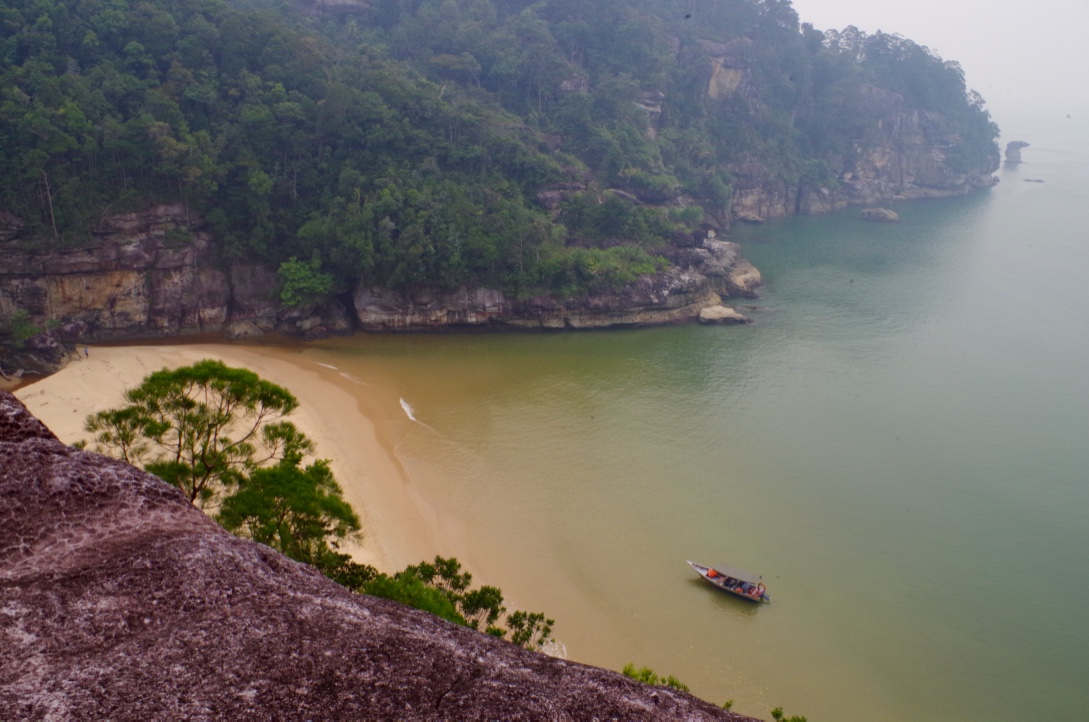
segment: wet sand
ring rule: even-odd
[[[362,540],[343,548],[358,561],[391,572],[436,555],[457,556],[458,550],[443,536],[435,512],[426,504],[396,458],[391,443],[382,440],[372,416],[379,394],[367,405],[361,397],[368,391],[354,380],[296,350],[272,346],[244,346],[221,344],[91,347],[89,356],[72,362],[62,371],[17,390],[14,394],[66,444],[90,437],[82,428],[88,414],[122,405],[124,391],[137,385],[146,375],[163,368],[174,368],[212,357],[232,366],[248,368],[264,379],[287,388],[301,403],[289,418],[316,443],[316,457],[332,460],[332,468],[346,498],[360,516],[363,529]]]

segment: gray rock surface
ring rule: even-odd
[[[0,653],[0,719],[113,720],[601,719],[748,720],[673,689],[641,685],[619,674],[531,652],[390,601],[352,594],[314,571],[263,546],[233,537],[191,506],[177,490],[124,463],[64,446],[11,395],[0,391]]]
[[[890,223],[900,222],[898,214],[890,209],[884,208],[866,208],[860,214],[860,218],[863,220]]]
[[[733,308],[721,305],[706,308],[701,311],[698,318],[699,322],[705,324],[731,325],[749,323],[751,320]]]

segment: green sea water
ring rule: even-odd
[[[616,669],[631,661],[677,677],[710,701],[736,700],[734,710],[766,718],[774,705],[816,721],[1078,719],[1089,680],[1089,133],[1028,134],[1024,165],[1000,171],[1000,186],[963,198],[894,205],[904,223],[878,226],[857,220],[857,211],[738,228],[734,237],[768,282],[749,327],[726,328],[693,326],[601,333],[357,337],[312,346],[304,353],[393,392],[405,408],[379,422],[409,474],[482,581],[502,587],[513,607],[547,611],[570,658]],[[762,574],[775,603],[762,607],[718,593],[696,578],[684,560],[735,565]]]

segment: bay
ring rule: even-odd
[[[750,327],[680,327],[608,333],[358,337],[313,344],[306,353],[387,394],[378,426],[480,581],[502,587],[512,607],[548,612],[569,658],[618,670],[629,661],[681,679],[704,698],[765,719],[774,705],[813,720],[947,720],[1077,716],[1089,675],[1089,301],[1089,134],[1068,126],[1023,131],[1025,164],[1001,170],[999,186],[967,197],[894,205],[904,222],[885,226],[860,222],[857,209],[824,217],[794,218],[738,228],[733,237],[768,281]],[[737,565],[762,574],[775,603],[759,607],[715,592],[696,578],[684,560]]]

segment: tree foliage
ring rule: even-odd
[[[338,542],[359,531],[360,523],[357,515],[343,498],[341,489],[333,477],[328,461],[320,460],[301,468],[293,459],[288,459],[274,466],[254,469],[239,485],[238,489],[224,499],[216,518],[228,530],[274,548],[295,560],[322,567],[336,550]]]
[[[335,284],[332,275],[320,271],[320,258],[316,257],[309,263],[300,262],[294,256],[280,264],[278,279],[282,286],[280,297],[284,305],[289,308],[296,308],[317,302],[328,296]]]
[[[146,377],[139,386],[126,392],[127,405],[93,414],[87,418],[86,430],[93,434],[94,449],[140,466],[180,489],[199,508],[217,511],[216,518],[229,531],[269,546],[298,561],[310,564],[347,580],[370,576],[369,569],[356,564],[338,550],[341,542],[359,534],[360,520],[345,499],[326,459],[303,465],[304,456],[313,451],[313,443],[285,418],[299,405],[294,396],[282,387],[261,379],[251,371],[229,367],[219,361],[203,360],[191,366],[156,372]]]
[[[263,380],[249,370],[229,367],[219,361],[203,360],[191,366],[155,372],[125,394],[127,405],[88,416],[85,427],[91,434],[95,450],[138,464],[182,490],[192,503],[202,508],[218,501],[225,491],[236,489],[245,478],[260,467],[277,464],[296,466],[313,447],[312,442],[285,418],[299,405],[288,390]]]
[[[508,612],[500,588],[488,586],[471,589],[471,574],[463,570],[457,559],[436,556],[434,561],[411,565],[391,576],[354,563],[345,557],[341,558],[342,565],[330,565],[323,571],[333,579],[358,592],[390,599],[427,611],[447,620],[509,641],[522,647],[538,650],[553,641],[552,630],[555,621],[538,612],[532,613],[520,610]]]
[[[647,666],[636,668],[634,663],[627,663],[622,670],[622,674],[645,684],[665,686],[681,691],[690,692],[690,688],[675,677],[671,675],[664,678],[659,677],[653,670]]]

